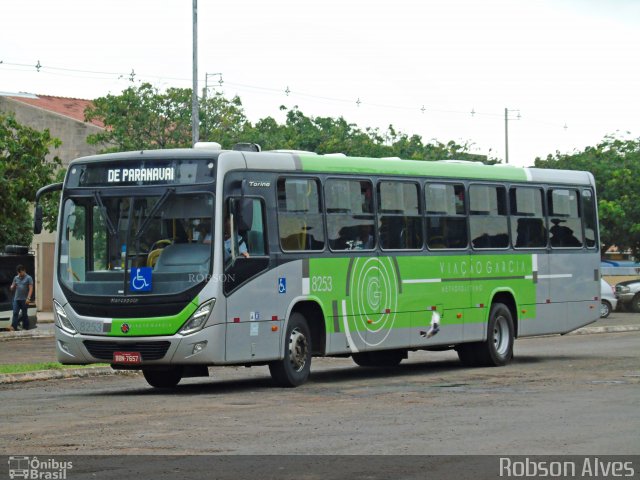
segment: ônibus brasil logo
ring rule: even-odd
[[[49,458],[42,460],[37,457],[21,456],[10,456],[8,462],[10,479],[21,478],[27,479],[50,480],[67,480],[67,471],[73,469],[73,462],[69,461],[60,461],[55,459]]]

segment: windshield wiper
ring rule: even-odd
[[[116,229],[108,215],[108,213],[100,195],[99,191],[95,190],[94,193],[94,198],[99,208],[98,209],[100,215],[105,222],[107,226],[108,231],[111,236],[116,236],[117,232]]]
[[[162,196],[154,205],[142,224],[137,231],[134,237],[134,240],[138,240],[142,235],[151,221],[153,217],[160,208],[173,193],[175,193],[175,189],[169,187]]]

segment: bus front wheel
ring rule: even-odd
[[[152,386],[156,388],[175,388],[182,378],[183,371],[181,366],[172,366],[172,367],[162,368],[143,368],[143,374],[147,382]]]
[[[310,331],[305,318],[300,312],[294,312],[290,317],[286,332],[286,341],[283,359],[269,364],[269,369],[274,382],[281,387],[296,387],[306,382],[310,373],[312,347]]]
[[[513,358],[514,330],[513,318],[511,312],[507,306],[501,303],[494,303],[491,308],[488,325],[488,331],[487,340],[483,342],[471,343],[458,345],[456,348],[459,358],[464,365],[471,366],[502,366],[507,364]]]

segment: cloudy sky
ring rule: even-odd
[[[511,164],[530,165],[535,157],[557,152],[569,152],[599,143],[606,134],[639,137],[640,85],[640,2],[634,0],[441,0],[397,0],[393,2],[348,0],[198,0],[199,88],[205,87],[205,73],[222,75],[208,75],[207,83],[228,96],[239,95],[251,121],[270,115],[281,121],[280,105],[297,106],[307,115],[343,117],[361,127],[385,128],[390,124],[404,132],[438,140],[473,144],[474,152],[505,158],[505,107],[509,110],[509,156]],[[132,70],[135,82],[149,81],[161,88],[172,86],[190,87],[192,70],[192,0],[5,0],[0,7],[0,91],[92,98],[126,89]]]

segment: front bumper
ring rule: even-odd
[[[142,351],[142,363],[138,366],[177,364],[202,364],[211,365],[224,363],[225,353],[225,324],[216,324],[191,335],[128,337],[110,337],[81,334],[71,334],[57,327],[55,329],[57,358],[60,363],[69,364],[113,363],[109,356],[109,352],[116,351]],[[198,351],[194,353],[194,345],[204,343],[204,347]]]

